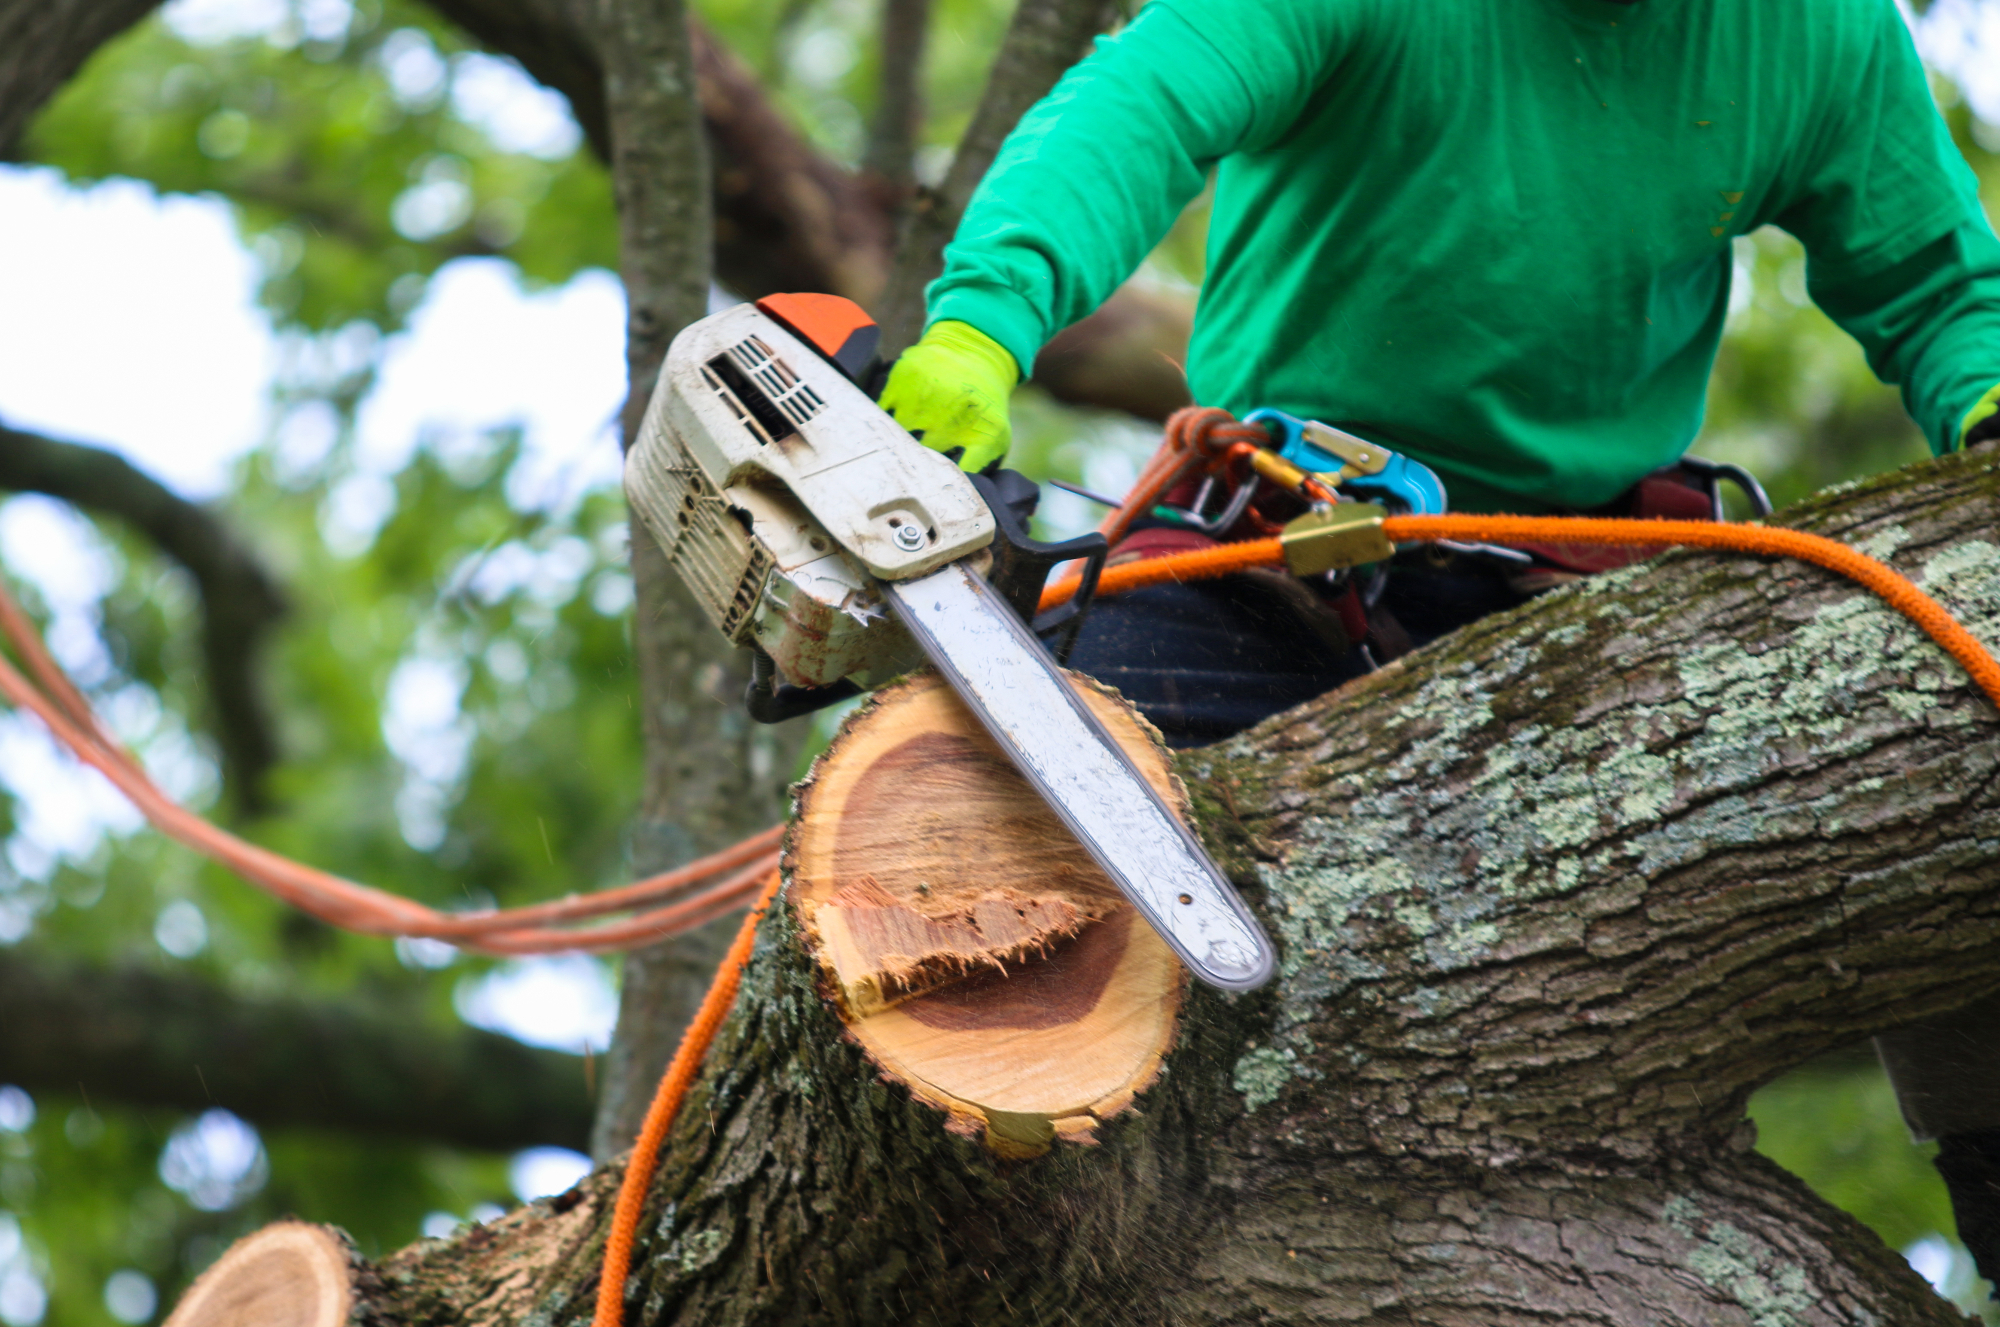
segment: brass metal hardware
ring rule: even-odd
[[[1304,421],[1301,431],[1305,441],[1322,451],[1347,463],[1336,478],[1353,478],[1381,473],[1387,466],[1393,455],[1388,449],[1317,421]]]
[[[1288,523],[1279,536],[1289,572],[1302,577],[1385,560],[1394,554],[1394,546],[1381,531],[1387,509],[1374,503],[1340,503],[1326,510],[1310,512]]]

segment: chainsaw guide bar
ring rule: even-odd
[[[1226,990],[1252,990],[1275,972],[1275,955],[1267,936],[1206,854],[1067,684],[1060,666],[987,576],[994,571],[995,518],[986,496],[955,464],[910,436],[854,382],[856,347],[867,345],[865,313],[827,297],[788,297],[715,314],[683,330],[671,346],[625,471],[627,496],[666,556],[727,638],[760,651],[793,697],[842,695],[879,686],[928,658],[1087,852],[1199,979]]]

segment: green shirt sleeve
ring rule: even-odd
[[[1015,128],[973,198],[946,257],[943,275],[927,291],[929,321],[965,321],[1004,345],[1027,373],[1039,348],[1058,331],[1088,315],[1136,269],[1204,185],[1209,168],[1223,156],[1259,145],[1288,131],[1341,47],[1356,0],[1152,0],[1120,35],[1104,40]]]
[[[1902,388],[1906,406],[1936,453],[1955,449],[1966,413],[2000,378],[2000,242],[1981,206],[1976,178],[1959,153],[1932,102],[1927,78],[1895,6],[1879,3],[1869,49],[1855,62],[1863,75],[1825,119],[1777,223],[1801,239],[1809,254],[1809,289],[1816,303],[1861,343],[1877,376]]]

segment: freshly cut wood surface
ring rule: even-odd
[[[951,1127],[983,1133],[997,1151],[1038,1152],[1057,1136],[1082,1138],[1151,1082],[1173,1033],[1184,979],[1180,965],[940,679],[927,671],[885,690],[850,720],[803,787],[789,850],[795,903],[809,943],[859,1042],[882,1068],[952,1115]],[[1185,818],[1185,798],[1154,732],[1115,694],[1074,673],[1071,682],[1160,794]]]
[[[164,1327],[341,1327],[347,1320],[352,1299],[348,1253],[340,1240],[324,1227],[295,1222],[280,1222],[255,1232],[236,1242],[194,1282],[167,1320]]]

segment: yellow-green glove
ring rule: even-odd
[[[924,444],[943,453],[963,447],[958,463],[964,471],[975,472],[1005,456],[1012,437],[1007,404],[1020,375],[1011,352],[969,324],[946,320],[934,324],[894,363],[879,402],[906,430],[920,434]]]
[[[1961,449],[1977,440],[1972,436],[1977,432],[1983,436],[1979,440],[1996,436],[1993,424],[1996,415],[2000,415],[2000,385],[1996,385],[1972,408],[1963,421],[1959,437]]]

